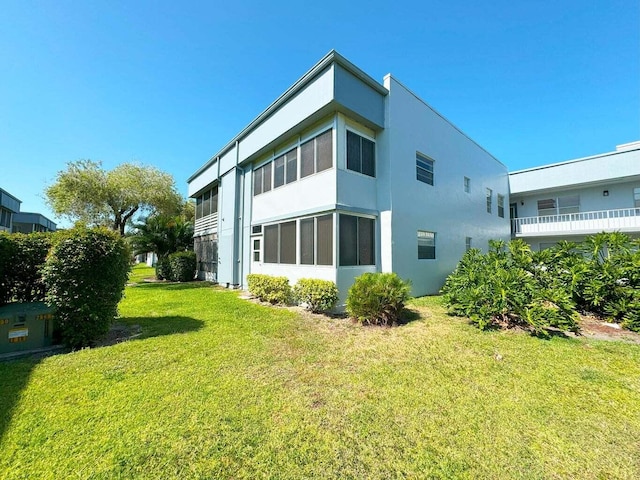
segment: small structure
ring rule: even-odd
[[[40,213],[24,212],[16,212],[13,217],[13,222],[12,233],[19,233],[47,232],[56,230],[56,224]]]
[[[0,306],[0,354],[22,351],[32,350],[53,345],[56,337],[56,326],[53,308],[42,302],[34,302],[32,303],[14,303]]]

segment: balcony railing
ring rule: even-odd
[[[553,235],[562,234],[582,234],[595,233],[603,231],[640,231],[640,208],[627,208],[625,209],[594,211],[566,214],[531,217],[525,217],[512,219],[512,234],[519,237]]]
[[[216,233],[218,228],[218,213],[214,213],[195,220],[194,229],[194,234],[212,233]]]

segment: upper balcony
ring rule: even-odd
[[[516,218],[512,219],[512,235],[516,237],[528,237],[562,235],[577,235],[592,234],[604,231],[640,232],[640,208],[626,208],[624,209],[594,211],[566,214],[544,216]]]

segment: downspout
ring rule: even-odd
[[[235,145],[236,153],[236,170],[239,174],[236,178],[236,182],[240,181],[240,187],[235,190],[239,192],[239,200],[238,197],[236,203],[237,211],[235,225],[236,232],[234,232],[237,239],[236,243],[237,247],[236,256],[236,260],[234,268],[234,276],[233,280],[234,286],[239,286],[241,283],[242,267],[242,262],[244,247],[244,231],[243,226],[244,210],[244,194],[245,190],[244,173],[244,169],[239,167],[239,141],[237,140]]]

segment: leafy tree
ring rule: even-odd
[[[45,190],[46,199],[56,215],[86,224],[108,226],[124,236],[125,227],[135,214],[161,212],[168,214],[176,214],[182,207],[182,198],[177,192],[174,180],[172,176],[153,167],[129,163],[124,163],[109,171],[104,170],[100,162],[89,160],[79,160],[67,164],[67,170],[58,172],[55,183]]]
[[[193,250],[193,240],[194,226],[192,222],[186,220],[181,216],[170,216],[158,214],[146,218],[144,222],[135,225],[135,232],[128,237],[133,248],[134,254],[138,254],[152,252],[156,254],[158,258],[158,263],[157,274],[158,278],[163,277],[162,272],[162,265],[168,255],[177,252]]]

